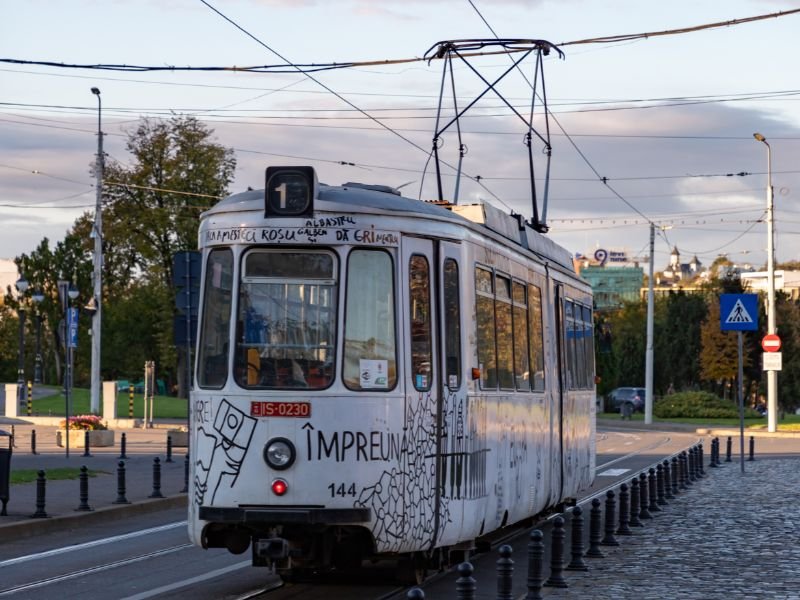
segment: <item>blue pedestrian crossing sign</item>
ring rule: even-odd
[[[746,331],[758,329],[758,298],[757,294],[720,294],[720,320],[721,330]]]

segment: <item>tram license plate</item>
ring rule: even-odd
[[[292,402],[270,401],[251,401],[251,416],[258,417],[297,417],[302,418],[311,416],[311,404],[308,402]]]

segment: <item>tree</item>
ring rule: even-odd
[[[232,150],[211,141],[212,132],[194,118],[177,116],[167,121],[143,119],[135,131],[129,134],[127,149],[133,156],[133,163],[129,167],[111,159],[105,169],[104,220],[104,234],[105,252],[112,257],[104,274],[111,281],[127,282],[132,274],[138,273],[147,279],[158,278],[166,288],[172,288],[172,256],[179,251],[195,249],[200,214],[225,196],[234,174],[236,162]]]

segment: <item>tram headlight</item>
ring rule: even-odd
[[[294,463],[296,456],[295,446],[287,438],[274,438],[265,445],[263,454],[265,462],[272,468],[276,470],[284,470],[289,468]]]

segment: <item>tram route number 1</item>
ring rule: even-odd
[[[337,483],[332,483],[328,486],[327,486],[330,491],[332,498],[338,496],[343,497],[350,496],[355,497],[357,494],[356,487],[355,483],[350,484],[350,487],[346,487],[347,484],[341,482],[337,487]]]

